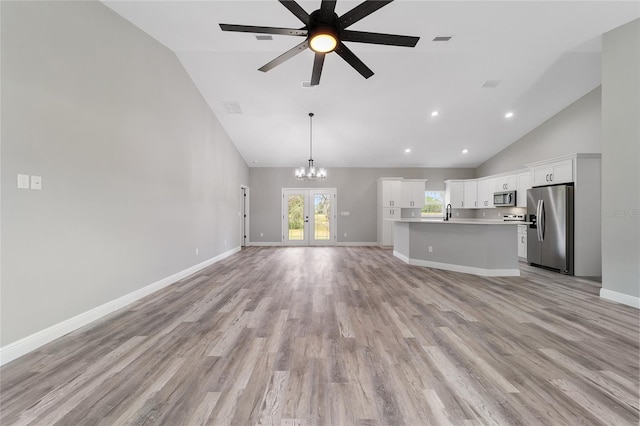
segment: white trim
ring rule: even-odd
[[[283,246],[283,243],[281,242],[253,242],[253,241],[248,243],[249,246]]]
[[[0,348],[0,365],[3,365],[24,355],[56,339],[63,336],[124,307],[148,295],[172,284],[198,271],[238,252],[242,249],[237,247],[210,259],[148,285],[90,310],[68,319]]]
[[[604,299],[616,302],[636,308],[640,310],[640,298],[622,293],[617,292],[603,288],[600,288],[600,297]]]
[[[394,250],[393,255],[397,257],[410,265],[414,265],[457,272],[472,274],[480,276],[494,277],[511,276],[520,276],[520,269],[488,269],[462,265],[450,264],[443,263],[410,258]]]
[[[339,242],[335,245],[340,246],[355,246],[353,247],[362,246],[378,246],[378,242]]]

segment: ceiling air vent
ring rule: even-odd
[[[273,40],[273,37],[270,35],[256,35],[256,39],[259,40]]]
[[[453,37],[451,36],[438,36],[433,39],[434,42],[444,42],[448,41]]]
[[[223,102],[224,107],[226,112],[229,114],[243,114],[243,110],[238,102]]]
[[[501,80],[487,80],[483,85],[482,87],[485,88],[494,88],[498,86],[501,82]]]

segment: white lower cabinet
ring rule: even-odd
[[[523,259],[527,259],[527,225],[518,225],[518,230],[517,234],[518,238],[518,257]]]
[[[399,219],[401,216],[401,208],[382,208],[381,220],[379,224],[379,239],[378,244],[381,246],[393,246],[393,221],[386,219]]]

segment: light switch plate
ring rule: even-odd
[[[41,190],[42,188],[42,180],[41,176],[31,176],[31,189],[34,190]]]
[[[30,180],[30,176],[28,175],[18,174],[17,177],[17,188],[20,189],[29,189]]]

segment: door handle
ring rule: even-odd
[[[541,230],[542,225],[541,220],[542,220],[541,215],[541,210],[542,200],[538,200],[536,210],[537,225],[536,230],[538,241],[542,241]]]
[[[540,224],[539,228],[540,230],[540,241],[544,241],[545,229],[546,225],[545,220],[545,212],[544,201],[540,199],[540,203],[541,209],[539,222]]]

